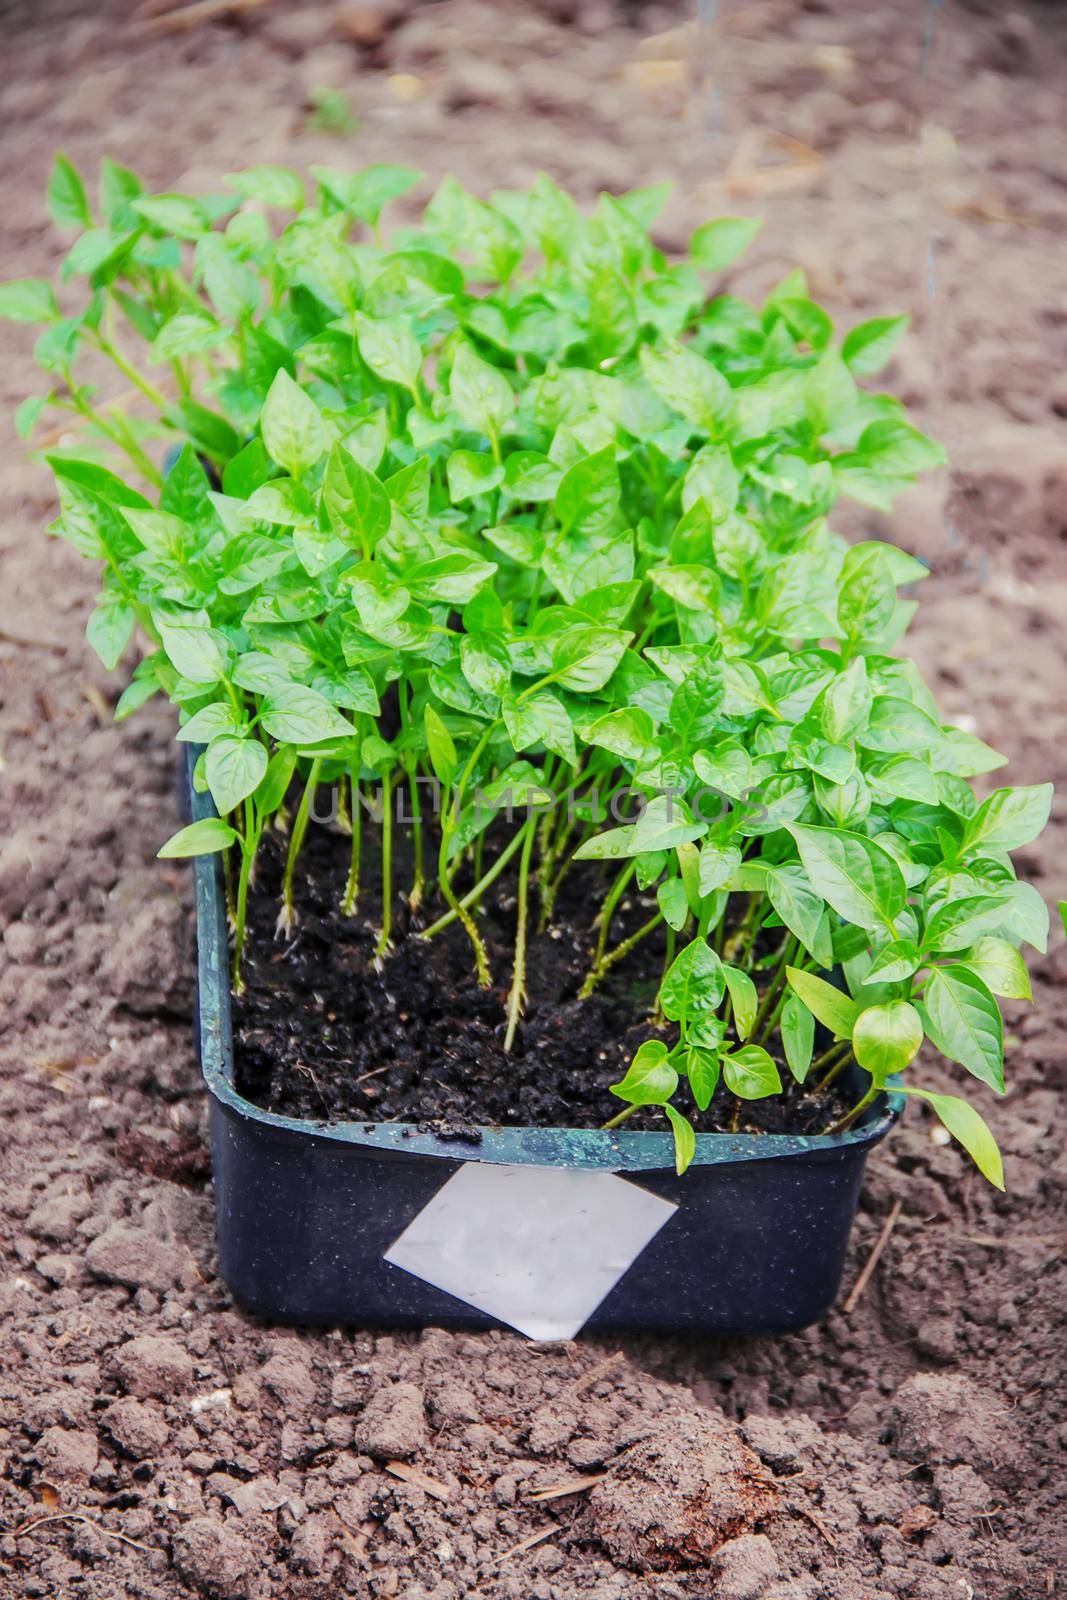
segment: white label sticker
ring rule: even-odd
[[[608,1172],[470,1162],[461,1167],[418,1214],[385,1254],[385,1260],[537,1340],[572,1339],[678,1206]]]

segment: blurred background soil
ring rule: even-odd
[[[1064,1544],[1063,1256],[1066,1161],[1056,1107],[1067,1080],[1063,935],[1036,964],[1037,1007],[1011,1006],[1008,1097],[983,1107],[1007,1153],[1008,1195],[994,1195],[917,1111],[872,1160],[844,1285],[850,1290],[884,1225],[894,1226],[864,1292],[808,1333],[778,1340],[628,1339],[538,1348],[514,1337],[270,1329],[236,1312],[216,1274],[201,1095],[192,1053],[188,881],[153,853],[175,825],[169,717],[153,708],[119,730],[109,720],[122,678],[104,674],[81,638],[95,579],[70,549],[40,537],[54,510],[46,471],[27,461],[9,420],[16,402],[37,387],[30,330],[5,328],[0,475],[0,1250],[0,1596],[320,1600],[341,1595],[443,1600],[647,1600],[1035,1600],[1058,1593]],[[842,325],[876,312],[912,310],[914,326],[888,379],[952,453],[953,469],[894,510],[839,523],[892,538],[931,563],[911,643],[947,711],[1011,755],[1010,782],[1063,776],[1067,738],[1067,363],[1064,239],[1067,229],[1067,7],[771,0],[707,7],[706,27],[683,5],[574,0],[205,4],[28,1],[3,6],[0,276],[49,272],[63,253],[41,198],[56,145],[92,172],[106,151],[158,188],[216,188],[222,173],[252,162],[412,163],[434,182],[448,169],[479,191],[527,183],[542,167],[584,199],[670,176],[677,184],[658,234],[669,250],[710,214],[759,211],[768,225],[732,288],[759,294],[796,263]],[[1046,837],[1018,858],[1051,902],[1066,893],[1063,798]]]

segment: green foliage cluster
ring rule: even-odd
[[[657,1004],[665,1035],[643,1045],[614,1093],[625,1107],[663,1106],[683,1170],[720,1077],[739,1102],[781,1092],[781,1071],[821,1088],[855,1060],[870,1077],[870,1092],[836,1128],[847,1128],[928,1038],[943,1055],[999,1094],[1004,1089],[1000,997],[1030,997],[1020,944],[1046,948],[1047,910],[1010,861],[1045,825],[1051,788],[997,789],[980,801],[969,780],[1003,763],[979,738],[945,723],[914,664],[893,654],[915,606],[898,592],[925,576],[920,562],[883,542],[846,543],[826,522],[839,495],[879,508],[943,456],[892,397],[860,384],[886,364],[907,319],[875,318],[842,338],[795,271],[757,307],[708,285],[749,243],[759,224],[728,217],[696,229],[686,261],[668,262],[649,237],[665,186],[602,196],[589,216],[547,178],[483,202],[446,178],[415,225],[381,234],[381,211],[419,180],[407,168],[315,169],[311,190],[293,170],[264,166],[228,176],[225,195],[146,194],[134,174],[105,162],[95,213],[78,172],[58,157],[48,195],[54,221],[78,233],[59,276],[86,289],[75,314],[62,313],[52,284],[32,279],[0,286],[0,314],[44,325],[36,351],[52,389],[19,409],[26,435],[45,408],[77,413],[86,424],[76,446],[51,455],[62,512],[53,529],[104,570],[88,637],[110,669],[136,634],[145,647],[117,710],[121,719],[159,692],[178,706],[181,739],[206,747],[197,771],[220,816],[182,830],[160,854],[233,853],[235,981],[239,986],[249,878],[264,829],[278,822],[290,832],[281,921],[292,921],[292,885],[317,785],[341,783],[353,847],[343,912],[357,907],[364,800],[382,791],[383,960],[391,943],[393,796],[405,787],[415,810],[416,899],[433,892],[437,918],[419,938],[461,922],[482,983],[492,978],[477,913],[486,888],[513,862],[519,902],[506,1038],[511,1046],[523,1003],[528,919],[548,920],[564,872],[586,871],[600,918],[585,994],[650,931],[665,925],[668,954]],[[905,1082],[904,1091],[925,1098],[994,1184],[1003,1183],[999,1154],[984,1121],[966,1101]],[[615,944],[612,918],[630,886],[656,897],[653,917]],[[103,355],[139,402],[106,401],[96,385]],[[441,786],[437,818],[418,812],[427,779]],[[185,441],[165,476],[155,441]],[[608,803],[622,789],[642,803],[621,817]],[[122,455],[141,488],[104,464]]]

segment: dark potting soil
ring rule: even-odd
[[[404,896],[413,878],[401,828],[395,877],[393,948],[380,963],[373,956],[380,919],[380,887],[373,879],[363,888],[356,917],[343,917],[338,908],[347,873],[350,841],[336,826],[311,826],[303,848],[296,880],[296,924],[289,939],[275,932],[286,841],[277,833],[265,839],[250,900],[245,993],[233,1001],[237,1088],[253,1103],[283,1114],[324,1121],[400,1121],[430,1124],[440,1133],[470,1138],[475,1124],[597,1127],[623,1107],[607,1088],[621,1078],[636,1047],[658,1031],[649,1018],[666,951],[661,929],[643,941],[587,999],[578,999],[596,937],[591,923],[610,877],[596,863],[576,864],[565,879],[548,931],[536,932],[537,896],[531,895],[526,1003],[511,1054],[504,1052],[507,994],[511,982],[516,918],[515,878],[505,871],[484,898],[479,924],[489,952],[492,988],[478,986],[470,943],[457,922],[427,941],[417,936],[442,910],[435,897],[413,914]],[[741,1131],[816,1133],[848,1107],[837,1095],[802,1094],[783,1065],[784,1094],[742,1107]],[[701,1115],[691,1102],[684,1108],[701,1130],[726,1130],[734,1113],[735,1101],[721,1082],[709,1110]],[[612,944],[645,922],[655,904],[636,893],[622,901],[613,923]],[[373,830],[364,826],[364,871],[379,859]],[[630,1118],[630,1127],[662,1127],[662,1113],[649,1110]],[[671,1026],[657,1036],[674,1039]]]

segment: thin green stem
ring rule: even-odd
[[[778,961],[763,995],[750,1035],[754,1042],[759,1043],[771,1032],[776,1024],[786,997],[786,968],[793,963],[799,942],[794,935],[788,935],[784,941]]]
[[[724,960],[730,964],[739,964],[744,961],[754,941],[765,898],[761,893],[757,892],[752,894],[741,925],[725,942],[722,954]]]
[[[223,859],[224,889],[226,912],[228,925],[233,928],[236,918],[236,913],[231,855],[231,851],[225,851]]]
[[[588,998],[609,970],[628,955],[662,920],[662,914],[658,911],[633,934],[604,955],[598,967],[591,970],[587,976],[579,993],[579,998]]]
[[[355,916],[358,904],[362,835],[362,804],[358,771],[354,767],[350,774],[350,864],[344,893],[341,904],[341,914],[347,916]]]
[[[393,819],[393,776],[391,772],[386,774],[382,786],[382,832],[381,847],[382,869],[382,923],[375,949],[375,958],[381,960],[391,946],[392,909]]]
[[[536,823],[536,817],[530,817],[525,827],[526,836],[519,865],[517,922],[513,979],[509,994],[507,1012],[507,1027],[504,1045],[505,1053],[510,1053],[525,997],[525,974],[527,931],[529,874],[531,855],[537,832],[536,825],[531,827],[530,822]]]
[[[74,408],[89,421],[93,423],[118,448],[123,451],[140,472],[157,488],[163,487],[162,475],[134,439],[125,437],[120,429],[87,401],[71,380],[69,382]]]
[[[163,414],[169,409],[169,402],[166,396],[127,359],[113,342],[104,336],[97,334],[97,343],[99,348],[143,395]]]
[[[310,809],[318,782],[322,759],[317,757],[312,762],[291,831],[282,887],[282,907],[278,920],[278,931],[289,935],[296,921],[293,895],[293,885],[296,865],[307,831]]]
[[[411,910],[416,910],[421,903],[425,887],[424,868],[424,842],[423,823],[418,792],[417,768],[413,765],[408,768],[407,775],[408,788],[412,811],[412,832],[414,863],[413,883],[408,898],[408,903]]]
[[[873,1082],[867,1092],[852,1110],[822,1131],[824,1135],[837,1134],[848,1130],[877,1098],[881,1091],[878,1085]]]
[[[600,1126],[602,1131],[607,1131],[616,1128],[630,1118],[639,1108],[636,1104],[627,1106],[620,1112]]]
[[[246,935],[248,890],[260,836],[260,824],[252,801],[249,797],[244,803],[244,832],[241,842],[241,865],[239,875],[234,925],[233,970],[232,986],[235,994],[240,995],[244,993],[245,986],[242,969],[244,948]]]
[[[629,861],[618,874],[606,896],[598,920],[598,935],[593,964],[594,968],[598,967],[606,950],[612,918],[626,888],[636,871],[636,861]]]
[[[832,1084],[847,1065],[852,1055],[852,1040],[838,1041],[821,1055],[810,1067],[808,1077],[812,1072],[825,1070],[824,1074],[814,1086],[815,1093],[824,1092]]]
[[[454,802],[451,796],[444,809],[438,864],[438,879],[441,892],[454,915],[460,920],[474,951],[479,984],[484,988],[491,987],[491,976],[486,946],[470,913],[457,897],[451,883],[451,871],[448,856],[456,822],[451,809]]]
[[[524,833],[521,829],[506,845],[494,863],[475,884],[458,902],[463,911],[468,910],[494,882],[524,843]],[[456,910],[451,909],[418,935],[421,939],[429,940],[457,919],[460,913]],[[528,828],[536,822],[532,817],[523,827]]]

